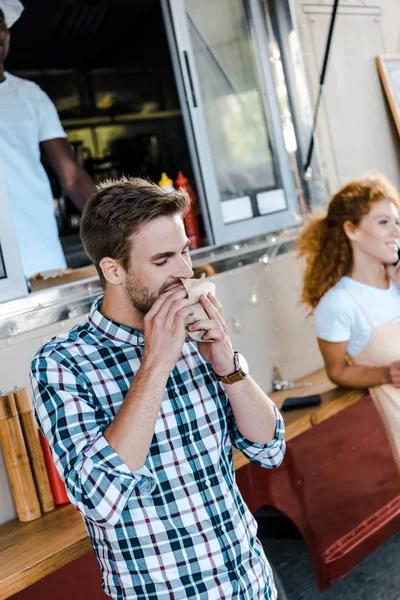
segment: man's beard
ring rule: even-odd
[[[132,274],[128,272],[126,280],[126,291],[131,302],[135,309],[144,314],[148,313],[158,296],[165,292],[170,287],[180,282],[181,281],[170,282],[162,286],[158,293],[154,293],[146,286],[140,285]]]
[[[159,294],[152,293],[149,288],[145,286],[139,286],[137,283],[135,284],[132,278],[128,276],[126,280],[126,290],[129,298],[134,307],[140,312],[144,314],[148,313]]]

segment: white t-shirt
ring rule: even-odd
[[[354,357],[361,353],[366,346],[372,333],[372,327],[358,305],[360,305],[374,327],[390,321],[400,316],[400,291],[391,280],[389,289],[380,289],[355,281],[348,277],[344,277],[323,296],[314,312],[314,319],[317,337],[323,340],[331,342],[348,342],[347,349],[348,354]],[[350,291],[351,296],[345,288]]]
[[[40,159],[40,142],[56,138],[66,137],[54,105],[46,94],[35,83],[14,76],[6,72],[4,82],[0,84],[0,157],[3,167],[8,195],[15,226],[24,272],[27,277],[41,271],[66,267],[65,259],[58,235],[57,225],[54,213],[54,202],[49,181]]]

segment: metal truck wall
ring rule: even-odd
[[[376,57],[385,54],[394,55],[400,52],[400,25],[398,0],[364,1],[340,2],[334,31],[317,130],[318,147],[329,193],[331,193],[346,181],[371,171],[381,171],[400,189],[400,141],[382,89],[375,61]],[[317,96],[319,76],[332,8],[331,0],[324,2],[292,0],[301,41],[310,90],[314,105]]]

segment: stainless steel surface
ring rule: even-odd
[[[97,276],[87,279],[33,293],[26,297],[8,302],[0,303],[0,340],[12,338],[23,333],[79,316],[87,314],[94,299],[103,293]],[[192,254],[193,265],[199,269],[203,266],[211,267],[215,274],[234,269],[257,262],[268,263],[270,259],[277,255],[293,251],[298,230],[290,230],[280,234],[264,236],[218,248],[197,251]]]
[[[273,380],[272,383],[272,390],[273,392],[298,388],[310,387],[313,384],[310,382],[295,383],[287,380]]]
[[[272,387],[272,391],[275,392],[283,390],[287,390],[291,389],[308,387],[312,386],[312,383],[308,381],[298,383],[287,380],[282,379],[280,371],[278,367],[274,366],[273,370]]]
[[[210,265],[213,269],[215,274],[238,268],[257,262],[268,263],[270,257],[289,252],[294,250],[298,233],[297,229],[293,229],[283,234],[278,234],[259,237],[214,249],[210,248],[207,252],[197,251],[192,254],[192,258],[193,266],[198,267],[205,265]]]
[[[7,339],[32,330],[59,322],[83,314],[87,313],[93,300],[102,293],[98,277],[91,278],[42,291],[36,292],[24,298],[0,304],[0,339]]]

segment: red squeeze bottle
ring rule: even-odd
[[[46,439],[39,430],[39,436],[43,452],[45,462],[48,474],[49,480],[53,495],[55,505],[59,505],[69,503],[70,501],[66,493],[65,485],[61,479],[54,464],[50,448],[48,443]]]
[[[179,171],[175,182],[175,186],[178,190],[182,188],[187,192],[190,198],[190,205],[184,220],[186,233],[190,241],[190,249],[200,248],[202,246],[200,233],[196,213],[197,200],[188,180],[181,171]]]

